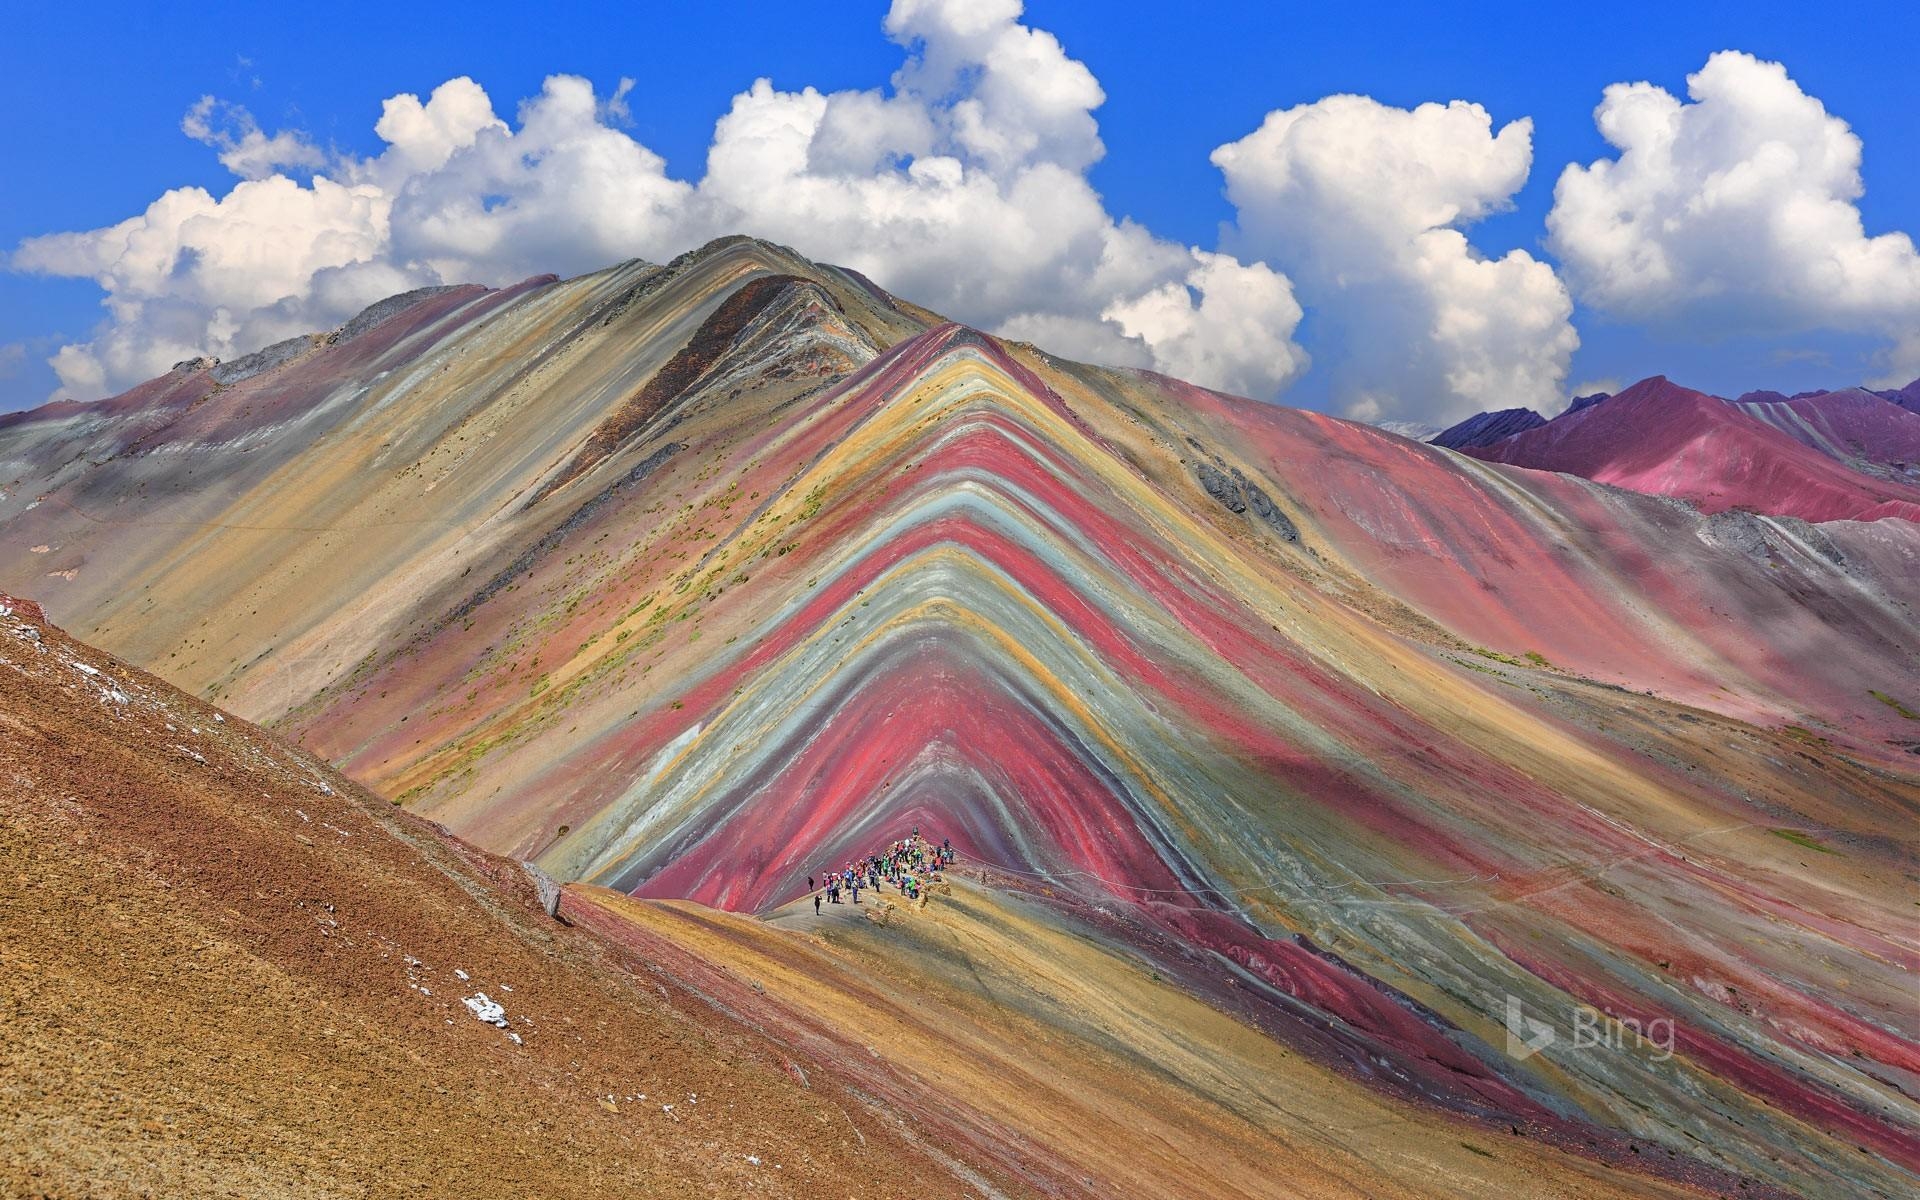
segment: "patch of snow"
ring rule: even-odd
[[[471,977],[464,970],[456,968],[454,972],[457,977],[462,981],[466,981]]]
[[[504,1029],[507,1024],[507,1019],[502,1006],[493,1000],[483,991],[472,996],[463,998],[463,1002],[478,1020]]]

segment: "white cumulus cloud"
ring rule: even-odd
[[[1251,394],[1278,377],[1284,385],[1307,369],[1308,357],[1289,337],[1303,314],[1287,278],[1262,263],[1244,264],[1228,255],[1194,251],[1195,265],[1180,282],[1169,282],[1141,296],[1113,304],[1101,315],[1154,348],[1156,366],[1184,380],[1216,380],[1226,390]]]
[[[1531,169],[1531,121],[1518,119],[1496,131],[1485,108],[1461,101],[1399,110],[1363,96],[1340,95],[1270,113],[1256,131],[1213,152],[1237,215],[1227,244],[1288,272],[1310,310],[1336,397],[1353,417],[1455,419],[1481,409],[1550,404],[1558,397],[1578,338],[1571,324],[1571,299],[1551,267],[1519,249],[1493,259],[1476,252],[1460,228],[1509,206]]]
[[[62,346],[52,361],[66,394],[88,399],[159,373],[176,361],[208,350],[227,357],[315,327],[315,281],[327,272],[374,264],[385,243],[389,198],[377,186],[341,182],[319,174],[306,186],[283,174],[239,182],[220,199],[201,188],[179,188],[161,195],[141,214],[104,229],[30,239],[13,257],[15,267],[50,274],[93,278],[105,291],[109,320],[90,343]]]
[[[360,174],[391,197],[390,235],[382,257],[438,282],[502,283],[540,273],[579,274],[634,256],[665,260],[699,238],[692,185],[668,178],[662,158],[612,124],[586,79],[555,75],[517,112],[517,130],[498,120],[479,85],[464,79],[441,85],[424,107],[409,95],[389,101],[377,131],[402,137],[379,158],[360,167]]]
[[[1723,50],[1688,78],[1688,102],[1648,82],[1612,84],[1595,113],[1596,125],[1619,156],[1564,169],[1548,220],[1550,244],[1583,302],[1628,320],[1685,324],[1705,336],[1748,333],[1779,335],[1826,329],[1888,338],[1888,381],[1904,382],[1920,372],[1920,255],[1905,232],[1867,236],[1855,201],[1862,195],[1861,142],[1846,123],[1801,89],[1781,64]]]
[[[837,92],[751,81],[715,125],[702,175],[679,179],[632,133],[631,79],[603,96],[584,79],[559,74],[508,111],[469,77],[386,99],[374,129],[381,149],[365,157],[321,148],[296,129],[267,133],[245,108],[205,96],[182,117],[182,132],[210,147],[235,178],[227,189],[174,188],[116,225],[27,239],[6,261],[15,270],[95,280],[104,292],[104,319],[91,335],[53,353],[60,395],[89,399],[122,389],[199,353],[231,358],[277,339],[336,325],[379,298],[428,283],[504,284],[536,273],[580,274],[634,256],[662,262],[719,234],[750,233],[859,270],[896,292],[956,319],[1075,358],[1155,369],[1211,386],[1271,399],[1309,369],[1303,336],[1337,406],[1359,419],[1451,422],[1481,409],[1563,407],[1576,336],[1571,295],[1553,266],[1521,249],[1489,257],[1468,238],[1473,224],[1510,207],[1532,168],[1532,121],[1496,125],[1484,107],[1464,101],[1402,109],[1344,94],[1272,112],[1250,133],[1213,151],[1236,214],[1214,249],[1183,245],[1110,210],[1088,176],[1105,152],[1095,114],[1106,98],[1098,79],[1050,33],[1023,23],[1021,0],[894,0],[882,28],[902,52],[891,80]],[[1686,101],[1646,82],[1608,87],[1595,119],[1618,156],[1567,168],[1558,181],[1546,242],[1583,302],[1618,319],[1700,332],[1785,337],[1816,329],[1882,338],[1887,382],[1920,375],[1920,256],[1906,233],[1867,234],[1860,219],[1860,140],[1775,64],[1723,51],[1689,79]]]
[[[884,25],[905,56],[889,87],[860,91],[779,90],[763,78],[739,94],[716,127],[702,179],[674,180],[660,157],[628,134],[627,83],[603,99],[582,78],[555,76],[505,121],[482,86],[465,78],[387,100],[375,129],[385,148],[369,158],[326,157],[296,133],[265,134],[245,110],[203,99],[182,128],[216,148],[239,180],[223,197],[192,187],[170,192],[118,226],[27,240],[11,260],[21,270],[95,279],[106,292],[107,320],[90,341],[63,347],[53,360],[65,393],[86,398],[129,385],[197,352],[229,357],[291,333],[332,326],[379,297],[429,282],[503,283],[541,272],[578,273],[635,256],[661,261],[722,233],[744,232],[791,244],[810,257],[858,268],[892,290],[953,317],[1076,356],[1161,370],[1268,398],[1300,372],[1306,360],[1291,338],[1301,314],[1284,277],[1265,267],[1169,241],[1109,212],[1086,173],[1104,152],[1093,112],[1105,99],[1096,78],[1049,33],[1021,24],[1019,0],[897,0]]]
[[[283,131],[271,136],[264,134],[248,109],[205,95],[183,117],[180,128],[185,134],[219,151],[219,160],[228,170],[245,179],[260,179],[287,168],[315,170],[325,165],[328,156],[296,131]]]

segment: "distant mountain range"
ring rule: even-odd
[[[1856,388],[1788,397],[1756,391],[1729,402],[1654,377],[1615,395],[1583,396],[1551,421],[1526,408],[1481,413],[1423,440],[1489,461],[1574,475],[1643,492],[1689,500],[1709,514],[1732,509],[1819,521],[1839,519],[1872,520],[1889,515],[1920,520],[1920,380],[1902,390],[1877,392]]]

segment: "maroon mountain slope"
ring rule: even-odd
[[[1920,412],[1920,379],[1916,379],[1902,389],[1876,392],[1883,398],[1909,411]]]
[[[1575,475],[1645,493],[1690,500],[1708,514],[1734,509],[1819,521],[1894,517],[1920,521],[1920,487],[1864,476],[1727,402],[1654,376],[1613,397],[1493,445],[1462,451],[1482,460]]]
[[[1879,393],[1858,387],[1785,399],[1750,400],[1744,396],[1738,409],[1844,464],[1878,477],[1904,482],[1907,469],[1920,462],[1920,413],[1903,407]]]

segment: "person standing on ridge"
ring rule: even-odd
[[[818,892],[813,893],[813,901],[817,917],[821,913],[821,898]]]

